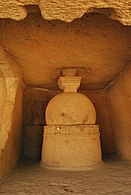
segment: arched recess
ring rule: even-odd
[[[2,99],[1,106],[0,137],[0,176],[4,175],[11,167],[13,167],[19,158],[20,141],[22,122],[22,112],[23,104],[22,106],[23,98],[23,90],[22,75],[18,65],[17,64],[13,59],[8,52],[7,52],[2,48],[0,48],[0,68],[1,74],[3,81],[2,87],[0,90],[0,98]]]

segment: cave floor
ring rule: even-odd
[[[14,169],[6,176],[0,180],[0,194],[9,195],[31,195],[29,194],[36,195],[64,195],[68,194],[77,195],[100,195],[98,194],[105,195],[131,195],[131,165],[128,161],[123,161],[115,157],[109,158],[104,159],[104,164],[95,170],[71,172],[67,171],[54,171],[44,170],[39,164],[27,161],[20,164]]]

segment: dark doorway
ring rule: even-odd
[[[24,118],[25,123],[23,127],[23,139],[22,143],[23,147],[22,151],[23,151],[22,157],[24,158],[28,158],[40,160],[41,158],[41,154],[43,138],[43,134],[45,123],[45,110],[47,105],[47,101],[33,100],[32,101],[28,101],[28,103],[26,101],[23,103],[27,103],[25,106],[24,104]],[[25,118],[26,116],[26,120]]]

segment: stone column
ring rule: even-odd
[[[51,100],[47,106],[46,111],[46,121],[47,125],[44,129],[44,136],[42,152],[42,160],[41,164],[46,168],[50,169],[67,170],[85,170],[93,167],[101,163],[102,160],[101,153],[99,126],[95,125],[96,119],[96,114],[95,109],[93,105],[89,99],[85,96],[83,94],[77,93],[77,90],[80,85],[81,77],[75,76],[76,72],[74,69],[66,69],[63,73],[64,76],[60,77],[58,84],[60,89],[64,90],[64,93],[57,95]]]

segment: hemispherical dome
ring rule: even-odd
[[[58,95],[57,95],[53,98],[51,100],[47,106],[46,111],[46,119],[47,125],[64,125],[91,124],[95,124],[96,120],[96,114],[95,109],[93,105],[89,99],[85,95],[78,93],[71,92],[69,93],[62,93]]]

